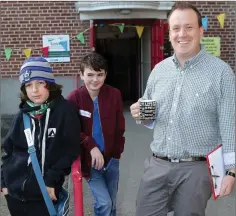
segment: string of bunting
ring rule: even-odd
[[[139,38],[141,38],[145,26],[140,26],[138,25],[134,26],[130,25],[126,25],[123,23],[115,23],[113,24],[109,24],[109,25],[118,27],[121,33],[123,33],[125,27],[135,27]],[[32,50],[37,50],[41,49],[42,53],[42,54],[44,57],[48,57],[49,53],[49,48],[48,46],[46,47],[41,47],[43,48],[38,47],[34,48],[27,48],[23,49],[23,52],[26,58],[28,58],[31,56]],[[84,33],[91,29],[89,28],[86,29],[75,36],[70,37],[70,40],[76,38],[82,43],[80,44],[85,44],[85,42]],[[216,16],[216,17],[220,25],[220,28],[224,28],[225,17],[226,17],[225,13],[222,13]],[[6,60],[9,61],[13,53],[13,49],[9,48],[10,47],[5,47],[4,50]],[[207,30],[208,28],[208,18],[206,15],[203,19],[202,17],[202,23],[204,30]],[[62,47],[66,46],[65,42],[63,41],[61,41],[59,42]],[[98,26],[102,28],[104,27],[104,24],[98,24],[100,25],[95,24],[96,27],[99,27]],[[14,49],[14,51],[21,51],[21,49]]]

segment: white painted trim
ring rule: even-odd
[[[141,11],[135,11],[129,14],[130,15],[125,15],[121,14],[117,11],[96,11],[94,12],[81,12],[80,15],[80,20],[87,20],[106,19],[166,19],[167,17],[167,12],[165,11],[151,11],[145,12],[146,11],[139,12]]]
[[[81,1],[77,1],[76,5],[76,9],[78,13],[80,13],[80,20],[111,19],[167,19],[167,12],[171,10],[175,2],[168,0],[164,2],[160,1],[140,1],[136,2],[118,1],[109,1],[105,2],[97,1],[87,1],[85,2]],[[121,14],[120,11],[122,9],[131,9],[131,13],[127,15]]]
[[[161,10],[171,10],[172,7],[174,3],[173,1],[168,0],[166,1],[140,1],[136,2],[130,1],[132,2],[124,1],[105,1],[107,2],[95,1],[90,2],[88,1],[78,1],[76,4],[76,8],[78,12],[87,11],[109,10],[114,9],[142,9]]]

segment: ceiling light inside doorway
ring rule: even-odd
[[[132,10],[130,9],[121,9],[120,12],[120,14],[125,15],[129,15],[130,14]]]

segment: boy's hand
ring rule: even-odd
[[[49,195],[52,200],[55,201],[57,200],[55,193],[55,189],[50,187],[46,187]]]
[[[136,120],[139,120],[140,118],[140,106],[139,102],[141,99],[141,97],[138,101],[130,106],[130,109],[132,117]]]
[[[8,189],[6,188],[2,188],[2,191],[4,195],[8,195]]]
[[[90,152],[92,159],[92,167],[93,167],[98,170],[102,169],[104,165],[104,160],[103,156],[100,151],[97,147],[94,147]]]

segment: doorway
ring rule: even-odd
[[[117,39],[109,38],[103,39],[96,39],[96,51],[102,55],[107,59],[108,63],[108,72],[107,76],[106,83],[107,84],[119,89],[121,91],[122,97],[124,101],[133,101],[137,100],[138,96],[139,81],[140,49],[140,41],[136,38],[115,38]]]
[[[121,33],[118,27],[110,24],[106,24],[101,27],[96,28],[95,37],[95,47],[96,51],[102,55],[107,59],[108,63],[108,71],[107,78],[105,83],[114,87],[120,90],[122,95],[123,101],[128,101],[132,102],[136,101],[139,97],[140,79],[140,69],[141,47],[141,42],[134,27],[125,27],[123,32]]]
[[[154,66],[164,58],[163,52],[164,42],[164,27],[163,20],[96,20],[94,25],[98,26],[94,30],[94,35],[93,40],[96,51],[104,56],[108,61],[108,75],[106,81],[106,83],[120,90],[124,101],[136,102],[143,94],[145,90],[148,78]],[[144,26],[144,29],[141,38],[138,37],[136,26]],[[122,23],[126,24],[122,33],[116,24]]]

